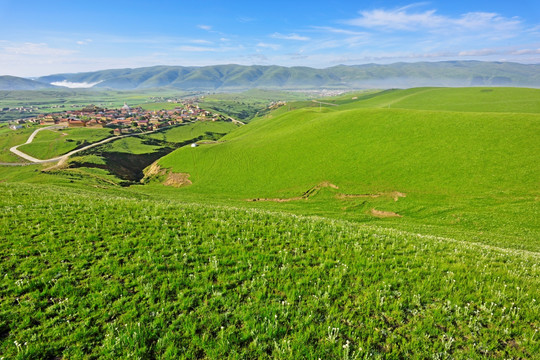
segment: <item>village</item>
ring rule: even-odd
[[[186,122],[198,121],[225,121],[238,122],[231,118],[205,110],[200,109],[198,105],[192,102],[186,102],[170,110],[157,110],[152,111],[137,107],[132,108],[126,104],[119,109],[110,109],[104,108],[94,105],[89,105],[79,110],[70,110],[62,112],[47,114],[41,114],[35,117],[17,120],[9,127],[14,130],[21,129],[25,123],[38,123],[42,125],[62,125],[73,128],[77,127],[96,128],[113,128],[115,135],[126,134],[141,131],[149,131]]]

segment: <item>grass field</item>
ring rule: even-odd
[[[537,251],[540,247],[540,225],[537,219],[540,170],[538,159],[540,151],[540,116],[532,113],[504,112],[478,113],[486,99],[469,107],[469,111],[443,111],[388,108],[384,105],[391,101],[394,107],[417,96],[419,108],[424,103],[432,103],[428,94],[435,93],[434,101],[440,98],[446,89],[416,89],[387,93],[335,107],[309,108],[286,112],[271,118],[259,119],[223,138],[223,143],[200,147],[179,149],[160,160],[160,165],[179,173],[189,173],[193,185],[179,191],[198,196],[236,202],[240,206],[247,199],[292,199],[323,183],[330,183],[340,188],[325,187],[308,199],[284,202],[270,201],[249,204],[258,207],[365,221],[409,230],[452,236],[504,246],[523,248]],[[471,100],[470,91],[494,96],[493,102],[500,100],[499,92],[506,92],[510,103],[517,99],[531,104],[524,109],[532,109],[538,98],[538,90],[519,91],[513,95],[512,89],[495,89],[487,93],[480,89],[463,89],[463,96]],[[373,209],[403,216],[382,218],[373,216]],[[406,194],[394,201],[392,194],[396,192]],[[366,101],[382,108],[367,109]],[[453,97],[457,89],[448,89]]]
[[[208,95],[203,98],[199,103],[202,108],[211,110],[244,122],[248,122],[255,117],[267,112],[267,108],[270,103],[276,101],[299,101],[307,98],[308,94],[288,92],[254,89],[239,93],[223,93]]]
[[[193,205],[134,197],[124,192],[22,184],[0,184],[2,214],[0,228],[3,281],[0,285],[0,334],[0,353],[9,358],[216,358],[347,358],[534,358],[540,350],[537,331],[540,326],[539,275],[538,254],[505,250],[365,226],[347,222],[213,206]]]
[[[538,359],[540,319],[540,181],[540,109],[536,109],[540,90],[495,88],[451,89],[426,88],[353,93],[322,101],[336,106],[306,101],[290,103],[241,127],[225,122],[198,122],[111,143],[73,157],[64,167],[43,171],[42,166],[0,167],[0,344],[0,357],[19,359],[117,359],[121,358],[168,359]],[[178,188],[163,185],[163,173],[127,187],[110,169],[149,159],[159,151],[203,139],[215,139],[226,133],[219,141],[199,141],[199,147],[182,147],[157,161],[163,170],[189,175],[190,185]],[[7,144],[31,129],[10,133],[0,128],[0,140]],[[59,139],[49,134],[51,144]]]
[[[19,150],[39,159],[47,159],[59,156],[67,153],[75,149],[107,138],[112,136],[112,129],[104,129],[70,128],[58,130],[45,130],[39,132],[31,143],[20,146]]]
[[[32,132],[38,128],[37,126],[33,126],[17,130],[10,130],[6,123],[0,129],[0,162],[13,163],[25,162],[23,160],[14,154],[9,150],[11,147],[25,143],[28,138],[32,133]]]
[[[213,122],[209,121],[205,122],[199,121],[187,126],[180,126],[164,131],[158,132],[148,135],[149,138],[171,143],[180,143],[203,136],[210,133],[222,134],[226,134],[239,127],[231,122],[222,122],[224,121]]]

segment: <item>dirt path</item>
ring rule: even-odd
[[[129,134],[111,137],[78,149],[72,151],[60,156],[54,158],[46,159],[38,159],[31,156],[17,149],[20,146],[31,143],[37,134],[39,132],[44,130],[61,129],[67,127],[63,125],[54,125],[52,126],[46,127],[35,130],[24,144],[17,145],[10,148],[10,151],[20,157],[33,163],[45,163],[54,162],[62,160],[66,160],[72,155],[77,153],[102,144],[122,138],[132,136],[152,133],[158,130],[156,130],[140,133]],[[12,163],[11,166],[19,166],[30,165],[25,163]]]

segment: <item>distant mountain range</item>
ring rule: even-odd
[[[304,67],[221,65],[200,67],[160,66],[130,69],[116,69],[82,73],[49,75],[32,80],[5,76],[0,77],[0,90],[16,90],[45,88],[55,86],[105,88],[124,90],[145,89],[166,87],[187,90],[220,91],[241,90],[252,88],[283,89],[296,90],[322,88],[404,88],[422,86],[499,86],[540,87],[540,64],[524,64],[501,62],[460,61],[397,63],[387,65],[371,64],[350,66],[340,65],[324,69]]]
[[[47,83],[43,83],[29,79],[12,76],[0,76],[0,90],[34,90],[52,88],[56,88],[56,86]]]

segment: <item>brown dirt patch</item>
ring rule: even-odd
[[[381,196],[381,194],[337,194],[335,197],[338,199],[344,200],[346,199],[365,198],[376,198]]]
[[[377,210],[373,208],[370,212],[371,215],[380,218],[398,217],[402,217],[402,215],[393,212]]]
[[[164,183],[163,184],[167,186],[179,187],[188,186],[192,184],[192,182],[188,179],[191,175],[187,173],[169,173]]]
[[[389,197],[396,201],[400,200],[398,199],[406,197],[406,195],[407,194],[396,191],[388,193],[366,194],[337,194],[335,197],[338,199],[343,200],[361,198],[368,198]]]
[[[164,175],[167,173],[167,169],[163,169],[158,165],[157,161],[156,161],[149,166],[143,170],[145,177],[150,177]]]
[[[338,186],[327,181],[324,181],[304,192],[301,196],[299,196],[288,198],[260,198],[246,199],[246,201],[255,202],[261,201],[280,202],[287,202],[301,200],[308,200],[312,196],[318,193],[319,190],[323,188],[328,187],[335,189],[339,189]]]

